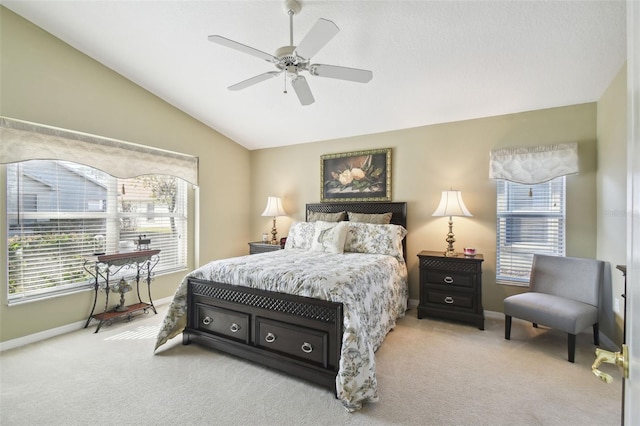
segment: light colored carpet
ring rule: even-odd
[[[503,339],[503,316],[488,317],[485,331],[466,325],[427,319],[417,320],[415,310],[410,310],[389,335],[376,355],[380,401],[353,413],[347,413],[329,390],[194,344],[184,347],[179,336],[153,354],[156,331],[167,309],[163,305],[158,314],[140,317],[129,323],[117,323],[94,334],[96,326],[0,353],[0,423],[4,425],[409,425],[620,425],[621,377],[614,367],[603,369],[614,376],[615,383],[607,386],[590,373],[594,350],[589,333],[578,335],[575,365],[566,361],[566,336],[553,330],[535,329],[529,324],[514,319],[511,342]]]

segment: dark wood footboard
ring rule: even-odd
[[[188,313],[187,326],[183,333],[183,345],[193,341],[214,348],[325,386],[335,392],[335,382],[339,367],[343,324],[343,304],[333,302],[194,279],[188,279]]]

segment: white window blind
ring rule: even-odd
[[[98,249],[97,242],[104,241],[101,251],[113,253],[119,250],[121,240],[130,244],[140,236],[151,239],[150,249],[161,249],[160,261],[154,270],[158,274],[187,268],[187,182],[174,176],[150,175],[127,179],[118,179],[92,167],[70,162],[47,160],[34,160],[9,164],[7,168],[8,276],[9,303],[14,303],[76,290],[90,285],[90,277],[83,267],[86,258],[92,256]]]
[[[497,239],[496,278],[498,283],[528,285],[533,254],[565,255],[565,238],[566,198],[565,194],[566,178],[562,176],[546,182],[537,184],[521,184],[504,180],[497,180]]]

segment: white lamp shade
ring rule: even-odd
[[[473,216],[466,207],[462,198],[461,191],[453,190],[449,190],[447,191],[442,191],[442,194],[440,202],[437,208],[431,216]]]
[[[287,214],[282,206],[282,202],[280,197],[269,196],[267,202],[266,208],[262,214],[262,216],[267,216],[271,217],[284,216]]]

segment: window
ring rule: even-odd
[[[161,249],[160,260],[154,271],[158,274],[187,268],[187,183],[181,179],[172,176],[150,175],[127,179],[118,179],[94,168],[66,161],[32,160],[7,165],[8,288],[9,304],[77,290],[91,285],[90,277],[83,267],[86,258],[99,251],[116,252],[121,241],[133,242],[140,236],[151,239],[150,249]]]
[[[496,278],[498,283],[507,284],[524,285],[528,284],[533,254],[565,255],[565,207],[566,203],[565,190],[565,175],[546,182],[537,184],[521,184],[499,179],[497,183],[497,235]]]

